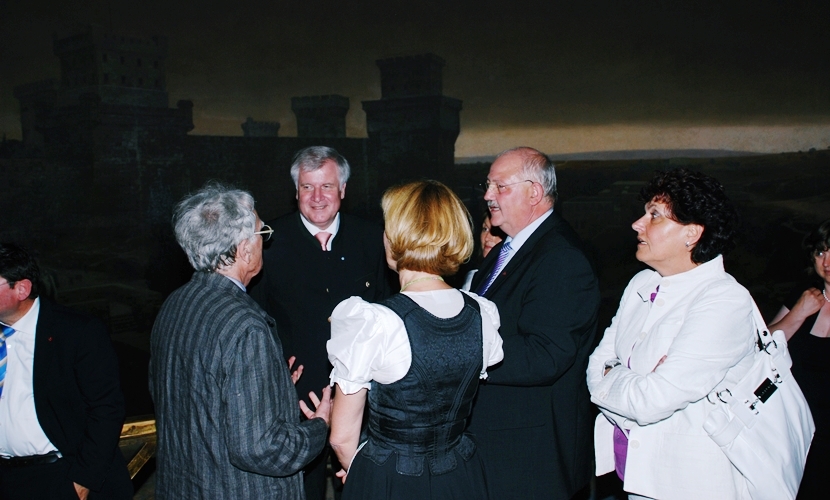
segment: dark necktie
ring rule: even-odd
[[[7,352],[6,339],[15,333],[14,329],[6,325],[2,325],[2,333],[0,333],[0,396],[2,393],[6,374],[7,364]]]
[[[502,247],[494,267],[490,274],[484,282],[483,280],[476,293],[481,296],[483,296],[495,280],[498,275],[504,267],[507,257],[511,250],[510,242],[505,242]]]

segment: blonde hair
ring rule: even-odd
[[[473,250],[472,218],[460,199],[445,185],[437,181],[427,180],[391,187],[383,194],[382,205],[385,222],[385,230],[392,258],[397,262],[397,268],[446,276],[456,273],[460,265],[468,260]]]

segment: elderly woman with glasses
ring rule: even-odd
[[[656,175],[640,193],[645,205],[645,214],[631,225],[637,234],[636,258],[651,268],[636,275],[625,289],[617,313],[589,361],[587,380],[592,400],[601,410],[594,427],[597,475],[616,471],[631,498],[694,500],[703,498],[734,499],[749,498],[745,480],[702,427],[713,406],[706,398],[724,381],[739,378],[752,363],[755,345],[752,299],[746,289],[724,271],[723,255],[733,244],[737,214],[718,181],[701,173],[680,169]]]
[[[332,337],[327,346],[333,368],[331,380],[336,387],[330,442],[340,462],[349,468],[337,474],[344,480],[343,500],[393,499],[398,500],[449,499],[482,499],[488,497],[484,469],[472,437],[465,429],[480,378],[487,377],[487,368],[503,358],[498,311],[493,303],[470,293],[463,293],[447,285],[441,276],[452,275],[471,254],[473,246],[470,217],[460,200],[449,188],[435,181],[422,181],[391,188],[383,195],[382,204],[385,221],[385,243],[388,266],[398,272],[402,291],[379,304],[370,304],[355,296],[339,304],[332,314]],[[361,425],[366,404],[369,408],[366,433],[361,439]]]

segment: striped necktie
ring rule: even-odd
[[[5,325],[0,325],[2,328],[2,333],[0,333],[0,396],[2,393],[6,374],[7,362],[7,352],[6,339],[15,333],[14,329]]]
[[[491,273],[488,277],[486,281],[483,281],[476,293],[481,296],[483,296],[495,280],[503,268],[507,258],[511,250],[510,242],[505,242],[502,247],[494,267]]]

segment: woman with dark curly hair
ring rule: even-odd
[[[809,288],[799,287],[792,292],[781,309],[768,326],[770,331],[783,330],[788,340],[788,349],[793,361],[792,372],[807,399],[815,422],[816,430],[809,453],[799,492],[798,499],[827,498],[826,472],[830,469],[830,394],[830,367],[827,362],[830,357],[830,250],[830,220],[826,220],[805,238],[803,246],[810,258],[810,272],[815,274],[814,281]]]
[[[714,407],[706,398],[725,380],[737,380],[752,365],[755,337],[752,300],[748,291],[724,271],[722,254],[733,247],[738,215],[718,181],[699,172],[680,169],[657,174],[641,192],[646,214],[631,225],[637,234],[637,259],[652,268],[638,273],[625,289],[616,315],[589,361],[587,380],[593,401],[601,410],[595,425],[595,450],[598,476],[615,470],[632,498],[695,500],[702,498],[736,499],[749,498],[746,482],[702,427],[708,414]]]

